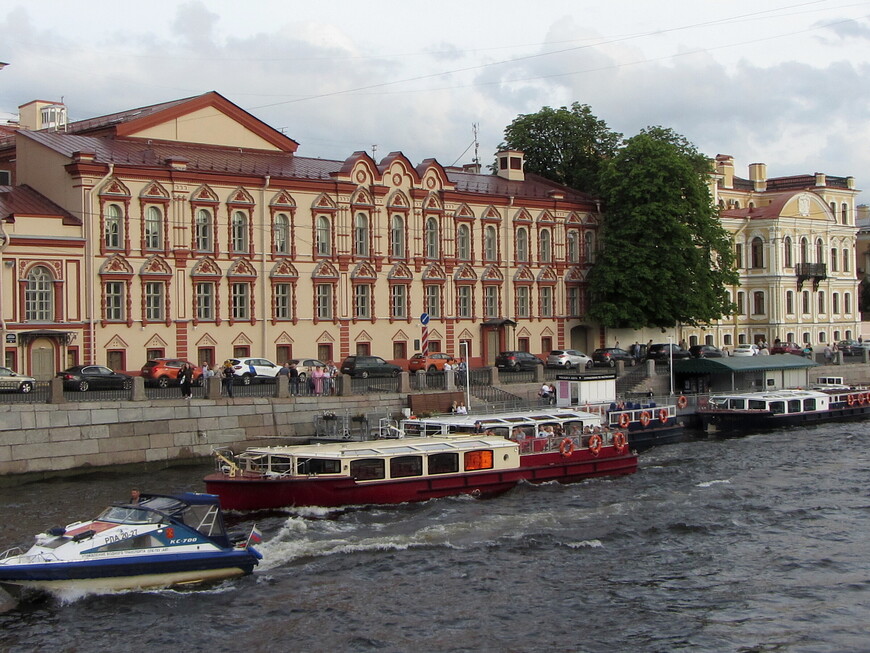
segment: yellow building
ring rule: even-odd
[[[168,356],[213,363],[231,356],[260,356],[279,361],[306,356],[338,361],[353,353],[371,353],[401,363],[418,350],[422,334],[420,316],[427,312],[429,348],[460,357],[468,351],[472,364],[490,363],[501,349],[522,349],[541,355],[556,347],[592,348],[598,335],[582,319],[586,306],[585,277],[594,258],[598,223],[597,204],[588,196],[524,172],[522,152],[500,152],[498,175],[482,174],[475,167],[449,168],[430,158],[415,166],[398,151],[377,162],[361,151],[339,162],[296,156],[297,143],[212,91],[198,96],[68,124],[59,103],[36,101],[21,107],[21,129],[0,142],[0,173],[12,184],[0,187],[0,314],[6,364],[45,379],[66,366],[89,362],[105,363],[117,370],[136,370],[150,357]]]
[[[722,223],[733,238],[740,281],[730,292],[737,309],[735,315],[704,328],[682,327],[680,336],[690,344],[711,344],[729,348],[741,343],[774,342],[778,339],[816,346],[857,337],[861,334],[856,256],[857,228],[856,217],[856,197],[859,193],[852,177],[834,177],[823,174],[768,178],[765,163],[750,164],[748,180],[735,176],[733,156],[718,155],[712,187],[713,197],[719,206]]]

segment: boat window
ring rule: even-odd
[[[270,471],[279,474],[285,474],[292,471],[292,458],[288,456],[272,456],[270,459]]]
[[[156,523],[161,522],[161,516],[159,513],[128,507],[113,506],[105,510],[96,520],[116,523],[129,524]]]
[[[507,427],[491,427],[486,430],[488,431],[487,435],[500,437],[507,438],[509,437],[510,429]]]
[[[185,524],[192,527],[207,537],[216,537],[225,535],[222,519],[217,505],[209,504],[199,504],[195,505],[190,505],[183,516],[183,520]]]
[[[733,409],[738,409],[740,410],[745,409],[745,399],[741,398],[733,398],[728,401],[728,408]]]
[[[255,471],[253,472],[261,471],[267,467],[268,463],[268,456],[264,454],[243,458],[247,471]]]
[[[424,430],[422,424],[411,421],[405,421],[403,425],[406,436],[418,436],[422,435]]]
[[[802,408],[802,403],[800,399],[796,400],[789,400],[788,405],[788,412],[790,413],[801,412]]]
[[[102,552],[110,552],[128,550],[143,549],[166,546],[161,542],[152,534],[148,533],[113,542],[87,551],[87,553]]]
[[[772,401],[769,405],[771,411],[775,414],[780,414],[785,413],[785,401]]]
[[[297,459],[297,474],[304,475],[331,474],[338,474],[341,470],[341,464],[340,460],[334,459],[325,459],[313,458],[311,459]]]
[[[470,471],[493,468],[493,450],[481,450],[479,451],[474,451],[466,452],[464,456],[465,466],[465,471]]]
[[[761,400],[749,400],[749,409],[756,410],[763,410],[767,409],[767,405],[765,401]]]
[[[422,456],[403,456],[390,459],[390,478],[398,478],[422,475]]]
[[[444,474],[455,473],[459,471],[459,457],[457,453],[436,453],[428,456],[428,471],[430,475],[437,474]]]
[[[357,480],[366,480],[381,479],[385,478],[385,461],[382,459],[363,459],[350,462],[350,475]]]
[[[803,400],[803,406],[805,411],[813,411],[817,409],[816,398],[808,398]]]

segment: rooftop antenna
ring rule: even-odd
[[[378,146],[375,144],[374,143],[371,147],[372,151],[372,159],[375,160],[376,160],[376,153]]]
[[[479,146],[478,137],[479,133],[478,131],[479,127],[479,123],[473,123],[472,127],[473,131],[474,155],[473,162],[475,165],[479,165]]]

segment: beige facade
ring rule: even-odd
[[[429,314],[429,347],[481,364],[491,362],[499,350],[517,348],[542,354],[556,347],[594,348],[599,334],[585,322],[586,275],[594,257],[599,217],[592,198],[522,171],[522,153],[506,152],[499,175],[482,174],[471,168],[447,168],[430,159],[415,166],[398,151],[377,162],[361,151],[340,162],[296,156],[297,143],[251,116],[215,92],[71,124],[66,129],[22,130],[0,145],[0,168],[12,173],[15,186],[0,188],[1,225],[6,236],[0,255],[2,333],[8,365],[44,377],[73,364],[98,361],[118,370],[136,370],[150,357],[173,356],[214,363],[231,356],[252,355],[279,361],[306,356],[338,361],[353,353],[372,353],[401,364],[417,350],[422,336],[421,313]]]

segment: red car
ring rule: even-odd
[[[201,381],[202,372],[201,367],[183,359],[161,358],[148,360],[141,370],[141,375],[144,379],[146,385],[156,385],[157,387],[164,388],[178,384],[177,380],[179,371],[185,362],[193,366],[193,385],[198,385]]]
[[[419,370],[424,370],[428,372],[435,371],[443,371],[445,364],[453,358],[445,353],[430,353],[426,355],[417,352],[408,362],[408,368],[410,372],[415,372]]]
[[[773,345],[770,349],[770,354],[787,354],[785,353],[801,356],[803,355],[803,348],[795,343],[789,342],[780,342]]]

